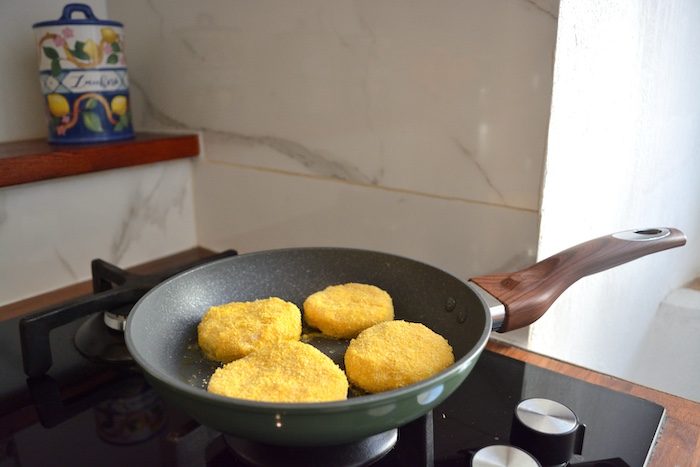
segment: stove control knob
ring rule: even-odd
[[[514,446],[502,445],[493,445],[479,449],[472,457],[470,467],[541,467],[541,465],[536,459],[526,452]]]
[[[585,429],[585,425],[580,423],[574,412],[563,404],[552,400],[540,398],[525,399],[517,405],[513,418],[510,437],[511,444],[518,446],[530,453],[544,466],[554,466],[564,464],[570,461],[574,454],[581,454]]]

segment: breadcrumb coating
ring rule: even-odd
[[[209,359],[226,363],[243,357],[256,350],[272,343],[288,340],[298,340],[301,335],[301,312],[296,305],[276,297],[248,302],[232,302],[224,305],[211,307],[206,313],[198,326],[198,342],[205,356]]]
[[[393,302],[389,294],[376,286],[357,283],[349,283],[330,286],[323,290],[310,295],[303,304],[304,318],[307,324],[332,337],[348,339],[356,336],[363,330],[381,322],[393,320],[394,316]]]
[[[445,369],[454,363],[453,351],[447,340],[422,324],[398,320],[378,324],[361,332],[358,337],[352,340],[344,356],[345,370],[350,383],[369,393],[375,393],[400,388],[427,378]]]
[[[226,396],[244,399],[273,402],[320,402],[346,399],[349,385],[345,373],[328,357],[311,345],[296,341],[286,341],[268,345],[241,359],[231,362],[216,370],[210,379],[208,386],[208,391]]]

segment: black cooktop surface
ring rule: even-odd
[[[0,464],[26,467],[59,465],[88,466],[192,465],[200,461],[214,465],[233,462],[230,453],[213,452],[215,443],[195,448],[203,452],[192,453],[190,443],[173,446],[173,434],[189,424],[189,419],[164,403],[145,383],[134,369],[111,370],[103,365],[86,361],[73,349],[72,338],[79,323],[72,323],[53,331],[54,365],[46,377],[28,381],[22,372],[17,319],[0,322],[0,360],[4,374],[0,382]],[[574,457],[572,464],[584,464],[596,460],[617,459],[617,465],[644,466],[664,419],[664,409],[657,404],[486,351],[464,383],[449,399],[432,412],[432,422],[435,466],[468,466],[469,452],[486,445],[508,443],[513,410],[521,400],[534,397],[553,399],[571,408],[586,427],[582,454]],[[397,446],[374,465],[396,465],[398,453],[408,443],[415,443],[399,429]],[[422,458],[418,455],[412,457],[419,466]],[[84,381],[97,380],[86,389]]]

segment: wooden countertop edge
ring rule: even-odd
[[[0,321],[31,313],[43,308],[83,295],[92,293],[92,281],[83,281],[78,283],[40,294],[36,296],[8,304],[0,306]],[[199,260],[215,254],[210,250],[200,247],[196,247],[136,266],[124,269],[136,274],[149,274],[165,268]]]
[[[488,350],[585,381],[657,403],[666,409],[666,421],[648,466],[660,467],[673,466],[700,466],[700,404],[680,397],[597,372],[491,339],[487,345]]]
[[[678,466],[700,466],[700,404],[686,399],[626,381],[520,348],[492,339],[487,343],[487,349],[500,354],[582,380],[651,401],[663,406],[666,410],[666,422],[653,453],[649,466],[655,467]],[[91,292],[91,281],[86,281],[0,307],[0,321],[33,312],[41,308]],[[214,254],[211,250],[196,247],[182,252],[127,269],[136,274],[147,274],[163,268],[198,260]]]

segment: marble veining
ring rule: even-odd
[[[174,130],[195,130],[183,122],[176,119],[168,115],[159,108],[146,94],[143,87],[137,79],[130,78],[130,91],[133,95],[138,96],[140,104],[139,108],[134,110],[139,111],[139,120],[141,124],[151,128],[164,128]]]
[[[53,248],[53,252],[60,266],[65,272],[68,277],[73,281],[77,281],[81,278],[77,272],[73,267],[69,258],[68,258],[63,254],[58,246],[54,245]]]
[[[364,173],[357,167],[348,162],[336,161],[332,156],[328,156],[312,150],[298,142],[272,136],[254,136],[238,134],[230,132],[214,131],[204,128],[205,140],[209,141],[216,139],[218,144],[225,144],[251,146],[267,148],[302,165],[311,173],[318,176],[343,180],[357,183],[375,185],[379,183],[379,175],[371,176]]]
[[[550,16],[553,19],[558,19],[559,4],[559,0],[527,0],[527,4],[528,3],[534,6],[534,7]]]
[[[148,226],[153,226],[165,236],[167,225],[167,220],[172,209],[181,213],[184,208],[186,197],[190,195],[185,189],[185,185],[178,185],[174,192],[164,188],[166,173],[161,166],[156,180],[151,185],[141,181],[131,192],[128,197],[126,212],[122,219],[119,227],[115,232],[110,250],[109,260],[121,265],[124,256],[131,246],[142,235]],[[164,190],[168,193],[169,198],[166,203],[158,199]]]
[[[461,150],[468,160],[472,162],[477,170],[478,174],[479,172],[486,183],[493,191],[497,196],[499,202],[501,202],[497,204],[506,204],[506,201],[503,195],[489,178],[487,171],[481,166],[478,160],[474,155],[472,151],[467,148],[460,142],[458,138],[453,137],[454,142]]]
[[[98,258],[126,267],[196,246],[190,167],[189,161],[173,161],[147,166],[134,167],[4,188],[0,192],[0,235],[0,303],[6,303],[90,278],[90,260]]]
[[[169,116],[150,99],[138,81],[132,79],[132,87],[141,97],[143,104],[143,120],[151,125],[170,129],[189,130],[196,130],[203,133],[206,141],[216,140],[218,144],[252,146],[267,148],[302,165],[313,174],[318,176],[338,179],[356,183],[360,183],[374,185],[379,184],[380,173],[373,176],[366,175],[358,168],[350,164],[335,160],[329,154],[328,156],[312,150],[299,142],[273,136],[259,136],[240,134],[230,131],[223,131],[204,127],[192,128],[185,123]]]
[[[203,1],[197,3],[150,0],[145,8],[140,0],[109,3],[110,14],[128,25],[130,44],[129,71],[135,93],[134,106],[144,127],[186,128],[204,131],[205,161],[301,175],[310,175],[386,188],[537,211],[546,142],[558,5],[556,0],[445,1],[437,8],[431,4],[399,4],[389,1],[367,2],[270,2],[260,3]]]

